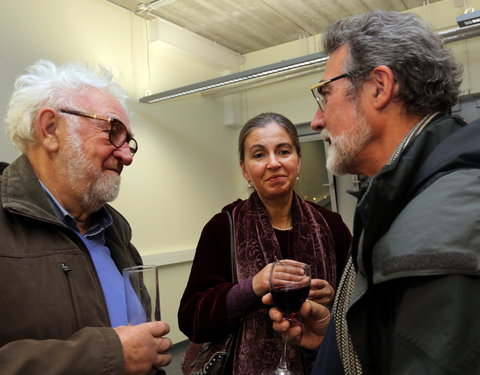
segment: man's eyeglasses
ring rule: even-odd
[[[125,125],[119,120],[114,118],[109,117],[105,117],[94,114],[87,113],[80,111],[72,109],[60,109],[59,111],[63,113],[108,122],[111,127],[109,133],[109,140],[115,147],[120,148],[123,144],[128,143],[129,148],[131,153],[134,154],[138,151],[138,146],[137,142],[134,138],[130,136]]]
[[[310,89],[319,106],[322,111],[324,111],[325,107],[325,94],[323,91],[324,87],[334,81],[342,78],[349,77],[349,74],[345,73],[346,74],[343,74],[325,81],[321,81],[318,83],[310,87]]]

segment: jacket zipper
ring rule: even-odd
[[[79,322],[77,313],[77,309],[73,293],[70,276],[69,275],[71,269],[67,263],[61,261],[60,266],[66,277],[67,282],[70,295],[71,305],[72,303],[72,308],[74,316],[75,324],[75,330],[76,332],[79,328]]]

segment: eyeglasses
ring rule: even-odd
[[[94,114],[86,113],[81,111],[70,109],[60,109],[59,111],[63,113],[97,120],[104,121],[109,123],[111,127],[109,133],[109,140],[115,147],[119,148],[127,142],[131,153],[134,154],[138,151],[138,146],[137,142],[134,138],[130,136],[125,125],[119,120],[114,118],[109,117],[105,117]]]
[[[310,87],[310,89],[321,110],[324,111],[325,107],[325,93],[323,92],[323,88],[328,84],[329,84],[334,81],[342,78],[349,77],[349,74],[345,73],[346,74],[343,74],[325,81],[321,81],[318,83]]]

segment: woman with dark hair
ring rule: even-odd
[[[266,307],[261,303],[261,297],[270,291],[269,276],[272,264],[277,259],[292,259],[309,264],[312,269],[312,279],[311,290],[308,298],[329,306],[331,302],[348,254],[351,237],[348,229],[339,215],[311,202],[302,200],[294,191],[301,164],[301,148],[295,126],[284,116],[273,113],[263,113],[249,120],[242,129],[239,136],[239,153],[241,172],[254,191],[247,200],[238,200],[226,206],[207,223],[202,232],[196,251],[189,280],[181,301],[178,316],[180,329],[194,342],[216,341],[230,332],[238,331],[238,336],[231,373],[238,375],[259,374],[266,369],[276,368],[282,348],[282,337],[273,331]],[[300,374],[307,374],[311,370],[313,357],[298,347],[290,345],[287,357],[288,367]],[[238,283],[232,283],[230,264],[230,233],[228,217],[224,211],[228,211],[233,219]]]

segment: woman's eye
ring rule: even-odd
[[[281,150],[279,151],[280,155],[286,156],[291,154],[290,150],[284,149],[286,150]]]
[[[257,159],[262,157],[263,155],[263,153],[257,152],[258,153],[254,153],[253,157]]]

